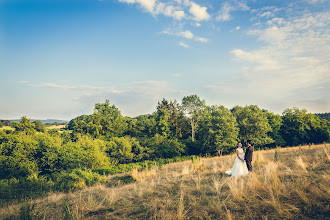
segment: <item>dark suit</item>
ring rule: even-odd
[[[251,171],[252,171],[252,165],[251,161],[252,163],[253,149],[254,151],[253,146],[248,146],[245,153],[245,159],[247,166],[248,170]]]

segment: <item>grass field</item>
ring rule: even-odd
[[[295,147],[264,151],[255,151],[253,160],[254,171],[247,176],[238,178],[225,176],[224,171],[231,169],[235,155],[202,159],[171,164],[143,171],[134,170],[130,173],[137,182],[127,184],[102,184],[72,193],[51,193],[46,197],[29,201],[24,203],[12,204],[2,207],[0,213],[1,219],[15,219],[30,216],[36,219],[329,219],[330,213],[330,145],[318,145]],[[115,176],[108,176],[110,180]]]
[[[15,129],[9,126],[4,126],[0,128],[0,129],[7,130],[15,130]]]
[[[45,128],[50,129],[61,129],[66,127],[68,125],[50,125],[52,126],[48,126]]]

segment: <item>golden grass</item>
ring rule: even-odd
[[[16,129],[9,126],[4,126],[0,128],[1,131],[1,129],[4,130],[14,130]]]
[[[48,126],[45,128],[50,129],[59,129],[66,128],[67,125],[50,125],[52,126]]]
[[[46,197],[29,201],[33,215],[46,219],[64,219],[68,218],[75,219],[324,219],[329,218],[330,210],[330,165],[329,156],[330,146],[322,144],[309,147],[302,146],[301,150],[297,147],[278,149],[278,161],[274,161],[274,150],[254,152],[254,171],[247,176],[237,178],[224,175],[224,171],[231,169],[235,156],[230,155],[221,157],[203,158],[193,163],[189,161],[166,165],[161,168],[155,167],[145,171],[132,170],[131,174],[138,181],[127,185],[111,187],[102,184],[72,193],[53,193]],[[19,218],[19,208],[24,204],[12,204],[0,210],[1,219]]]

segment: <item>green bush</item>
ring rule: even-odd
[[[38,197],[43,196],[52,189],[53,185],[54,185],[53,181],[49,180],[48,180],[44,177],[39,177],[35,175],[31,175],[30,177],[18,179],[14,178],[8,179],[4,179],[0,180],[0,201],[9,201],[17,199],[23,199],[34,198]]]
[[[84,188],[87,186],[91,186],[97,183],[97,182],[104,181],[104,179],[98,174],[91,171],[85,171],[78,169],[77,169],[70,172],[64,171],[55,175],[52,176],[55,180],[55,184],[54,189],[58,191],[63,191],[65,192],[79,190]]]

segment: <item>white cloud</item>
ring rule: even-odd
[[[225,2],[222,6],[218,13],[218,15],[216,18],[217,21],[227,21],[232,19],[231,15],[229,14],[233,11],[237,11],[238,10],[242,11],[246,11],[250,10],[250,7],[245,4],[246,3],[235,1],[231,1],[229,2]]]
[[[207,38],[199,37],[198,36],[196,37],[195,38],[196,41],[200,41],[200,42],[204,43],[208,42],[208,39]]]
[[[162,14],[169,17],[172,17],[177,20],[180,20],[185,17],[185,15],[184,11],[177,7],[175,7],[172,5],[167,5],[163,3],[158,3],[158,5],[157,5],[154,13],[157,14]]]
[[[189,44],[188,46],[187,44],[183,42],[179,42],[179,45],[186,48],[189,48]]]
[[[141,6],[148,11],[152,13],[154,10],[156,4],[156,0],[119,0],[117,1],[122,2],[130,4],[138,3]]]
[[[130,4],[136,3],[136,0],[117,0],[120,2],[124,2]]]
[[[220,11],[218,16],[216,18],[217,21],[227,21],[231,19],[230,12],[230,11],[234,9],[233,8],[228,2],[225,2]]]
[[[203,37],[195,36],[192,32],[188,30],[179,32],[178,33],[172,32],[168,30],[165,30],[161,32],[164,34],[173,35],[186,38],[187,39],[192,39],[196,41],[204,43],[208,42],[208,39]],[[187,44],[183,43],[183,45],[181,45],[182,42],[179,43],[180,45],[186,47],[190,47]]]
[[[321,3],[325,2],[325,0],[303,0],[306,2],[310,4],[314,4]]]
[[[178,34],[180,36],[181,36],[185,38],[192,39],[194,37],[193,33],[188,30],[187,31],[183,31]]]
[[[281,92],[286,93],[294,89],[315,85],[322,83],[330,83],[329,73],[330,47],[330,41],[329,37],[330,31],[327,25],[330,23],[330,12],[324,12],[311,14],[304,12],[300,16],[290,17],[288,19],[278,18],[265,21],[264,26],[265,27],[250,31],[249,34],[253,34],[257,36],[259,40],[265,42],[266,46],[251,51],[240,49],[236,49],[231,51],[235,58],[245,62],[242,78],[254,86],[258,86],[258,89],[282,89]]]
[[[194,24],[196,27],[200,27],[201,25],[201,24],[197,22]]]
[[[189,11],[193,16],[194,14],[194,19],[198,21],[205,20],[211,19],[210,18],[211,16],[209,15],[207,11],[207,7],[202,7],[199,5],[193,2],[191,2],[191,6],[189,10]]]
[[[273,13],[269,11],[265,12],[264,11],[261,15],[260,13],[260,17],[264,17],[268,18],[274,15],[273,14]]]
[[[239,30],[240,30],[240,26],[238,26],[234,29]]]

